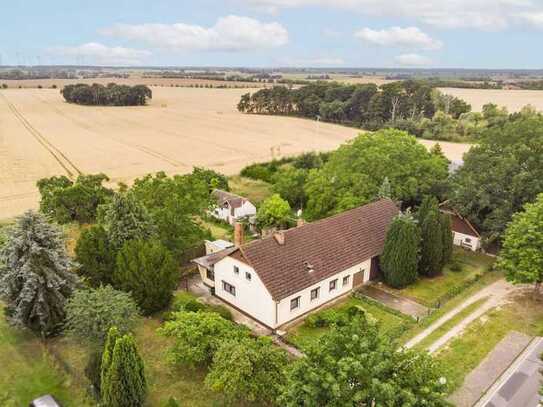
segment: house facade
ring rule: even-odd
[[[329,302],[348,293],[378,276],[378,258],[382,252],[388,227],[392,220],[399,212],[392,200],[384,199],[378,201],[317,222],[305,224],[282,232],[278,232],[263,239],[240,245],[194,260],[201,267],[213,268],[213,291],[216,296],[271,329],[278,329]]]
[[[453,241],[454,245],[473,251],[477,251],[482,248],[481,241],[481,235],[468,219],[461,216],[460,213],[449,205],[447,200],[440,205],[440,211],[445,214],[449,215],[451,219],[451,227],[453,235]]]
[[[216,201],[217,206],[210,212],[211,215],[232,225],[238,220],[242,218],[250,218],[256,216],[256,208],[248,199],[232,193],[217,189],[212,191],[212,196]]]

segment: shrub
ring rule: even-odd
[[[111,247],[109,238],[103,227],[99,225],[95,225],[90,228],[83,231],[75,246],[76,259],[80,267],[78,271],[81,276],[85,277],[91,286],[96,287],[113,283],[113,277],[115,266],[115,259],[116,253],[113,247]]]
[[[455,259],[454,262],[453,260],[449,266],[449,269],[454,272],[461,272],[463,269],[462,265],[457,261]]]

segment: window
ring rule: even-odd
[[[311,301],[315,300],[315,299],[319,298],[320,287],[318,287],[310,291],[310,297]]]
[[[248,281],[251,281],[252,276],[251,273],[247,272],[246,271],[245,276]]]
[[[336,289],[337,288],[337,284],[338,280],[336,279],[331,281],[330,280],[329,287],[329,291],[332,291]]]
[[[224,281],[222,282],[223,288],[223,290],[229,293],[233,296],[237,295],[236,294],[236,290],[235,286],[232,285]]]
[[[232,267],[234,268],[234,273],[237,275],[239,275],[239,267],[237,266]]]
[[[207,270],[206,272],[206,276],[208,280],[214,281],[214,272],[211,270]]]
[[[344,277],[343,276],[342,285],[345,286],[349,284],[350,277],[349,275]]]
[[[296,298],[291,299],[290,304],[290,309],[291,311],[296,309],[300,307],[300,297],[296,297]]]
[[[467,243],[471,243],[472,239],[471,241],[471,238],[465,238],[465,242]]]

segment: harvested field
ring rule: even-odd
[[[474,111],[481,111],[484,104],[493,103],[499,106],[504,106],[511,112],[516,112],[521,110],[525,106],[529,104],[533,106],[538,110],[543,111],[543,91],[533,90],[505,90],[483,89],[469,89],[447,88],[442,88],[440,91],[460,98],[471,104]]]
[[[106,172],[115,182],[128,182],[147,173],[164,171],[170,174],[191,172],[193,166],[206,166],[232,176],[249,163],[310,151],[324,151],[334,149],[360,132],[356,129],[297,118],[239,114],[235,106],[244,89],[216,89],[153,88],[154,97],[149,106],[137,107],[91,107],[67,104],[56,89],[9,89],[0,91],[0,219],[12,217],[37,206],[39,197],[35,184],[38,179],[54,175],[76,176],[80,173]],[[441,143],[444,151],[453,159],[458,159],[469,146],[450,143]],[[434,142],[423,142],[429,146]]]

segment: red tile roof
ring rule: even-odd
[[[247,199],[238,195],[225,191],[217,189],[214,189],[211,194],[216,200],[218,206],[222,207],[226,203],[228,203],[230,207],[237,208],[242,207],[243,203],[247,201]]]
[[[284,244],[279,244],[277,239],[272,236],[246,244],[230,255],[235,258],[252,266],[274,299],[278,301],[336,274],[382,253],[389,224],[399,211],[394,202],[388,199],[382,199],[377,201],[322,220],[284,231]]]

